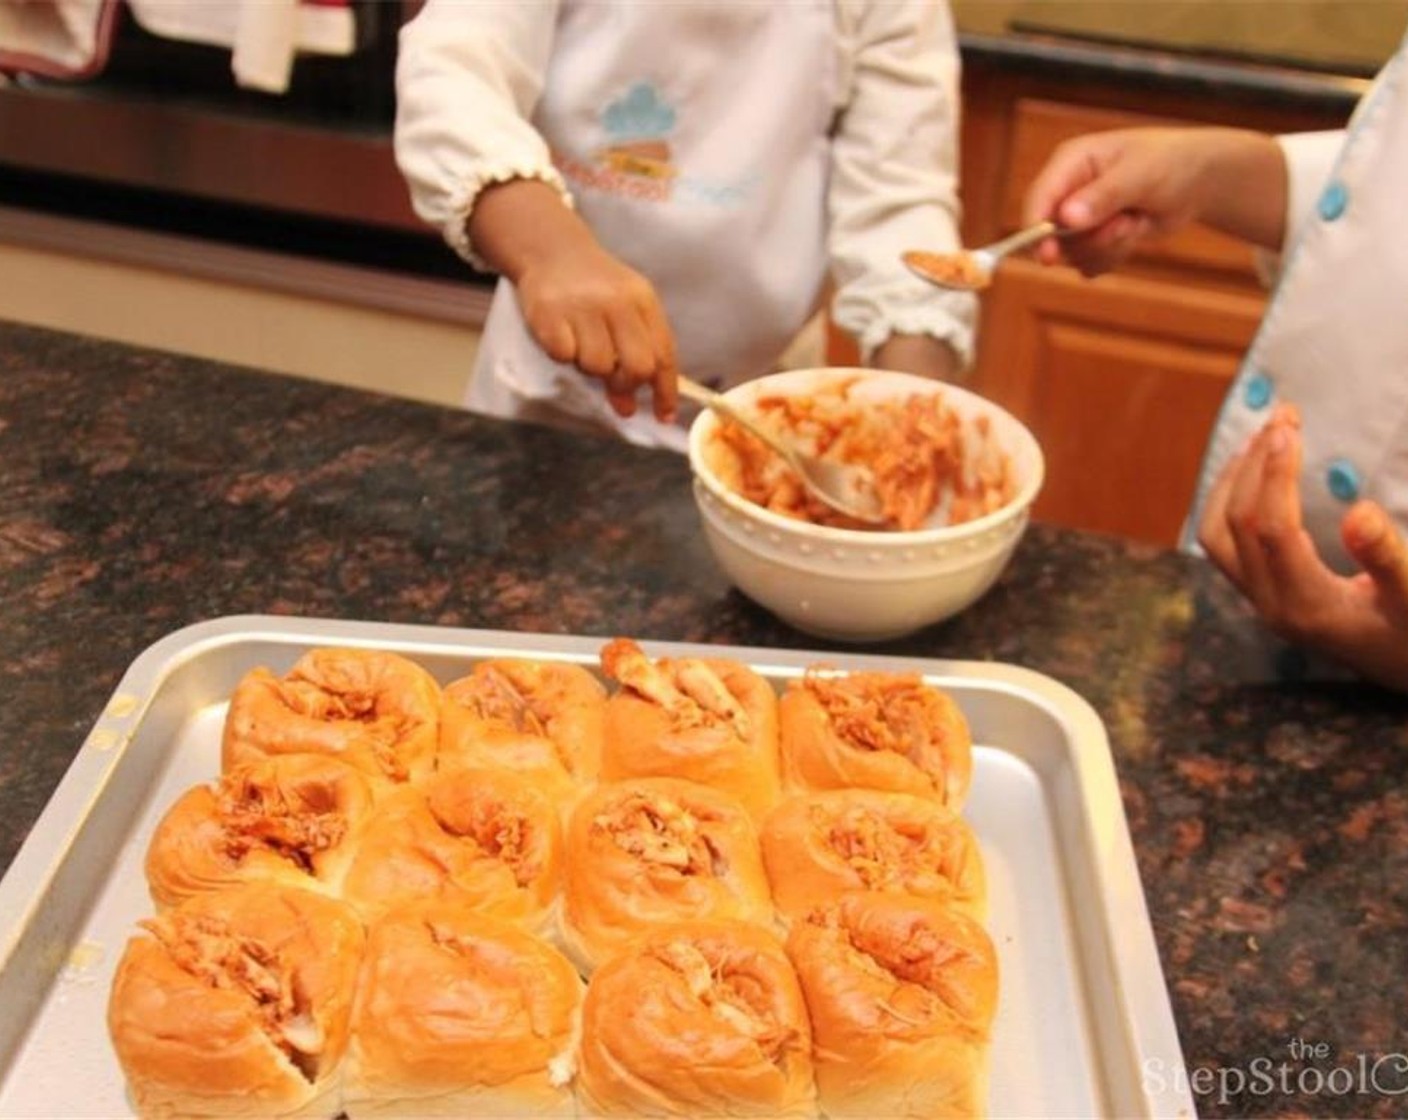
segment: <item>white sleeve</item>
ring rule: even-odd
[[[906,249],[944,251],[959,248],[958,156],[960,59],[951,14],[945,4],[926,0],[888,0],[848,5],[842,0],[842,52],[851,66],[832,144],[829,196],[829,252],[836,293],[831,314],[838,326],[855,336],[865,359],[893,333],[928,334],[948,342],[964,367],[971,363],[977,302],[972,294],[940,291],[911,275],[900,260]]]
[[[516,178],[537,178],[555,187],[572,204],[564,182],[552,164],[547,145],[529,121],[542,91],[557,13],[557,0],[430,0],[401,30],[396,68],[395,159],[409,187],[415,212],[442,231],[447,242],[473,266],[485,268],[470,244],[465,224],[479,194],[486,186]]]
[[[1343,130],[1282,135],[1277,137],[1287,168],[1287,207],[1281,247],[1283,252],[1291,246],[1297,233],[1312,215],[1318,199],[1328,181],[1346,136]]]

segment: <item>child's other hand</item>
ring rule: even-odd
[[[1283,156],[1274,137],[1252,131],[1208,126],[1187,128],[1145,127],[1096,132],[1060,143],[1028,188],[1023,205],[1023,224],[1049,219],[1078,233],[1058,239],[1048,238],[1036,247],[1035,256],[1045,264],[1068,263],[1091,277],[1119,265],[1146,237],[1167,235],[1195,221],[1265,247],[1279,247],[1286,203],[1286,170]]]
[[[1199,540],[1211,560],[1245,595],[1271,628],[1289,640],[1322,651],[1369,679],[1408,691],[1408,548],[1384,511],[1374,503],[1361,500],[1346,513],[1340,529],[1347,550],[1364,570],[1351,577],[1340,576],[1325,565],[1303,527],[1298,480],[1301,455],[1300,420],[1293,407],[1281,405],[1264,428],[1228,466],[1210,494],[1199,528]]]
[[[648,386],[652,391],[654,413],[661,421],[673,420],[678,406],[676,345],[662,304],[650,281],[598,246],[576,245],[572,250],[537,258],[516,277],[518,298],[527,326],[546,353],[556,361],[576,365],[584,374],[603,381],[611,407],[624,418],[636,413],[636,392]]]
[[[1123,261],[1146,235],[1168,233],[1195,219],[1199,201],[1202,152],[1211,133],[1206,129],[1136,128],[1099,132],[1071,139],[1058,146],[1028,189],[1024,202],[1024,225],[1050,218],[1068,228],[1084,232],[1061,239],[1048,239],[1037,246],[1036,255],[1046,264],[1069,263],[1089,277],[1108,271]]]

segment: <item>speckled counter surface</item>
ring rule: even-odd
[[[253,613],[813,649],[828,645],[782,626],[731,589],[713,565],[689,499],[687,464],[673,455],[76,337],[0,324],[0,869],[9,864],[126,667],[150,643],[190,622]],[[1394,1056],[1408,1052],[1408,701],[1357,685],[1279,681],[1240,606],[1201,561],[1103,538],[1035,526],[998,587],[960,619],[869,652],[1012,662],[1050,675],[1084,695],[1106,721],[1189,1070],[1211,1090],[1197,1097],[1203,1115],[1402,1115],[1408,1107],[1408,1071]],[[1378,1065],[1382,1092],[1343,1093],[1344,1073]],[[1293,1039],[1328,1049],[1297,1062]],[[1246,1075],[1246,1091],[1222,1094],[1237,1070]],[[1290,1094],[1281,1091],[1280,1064],[1290,1063]],[[1255,1080],[1258,1059],[1275,1085]]]

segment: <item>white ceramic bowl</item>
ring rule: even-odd
[[[693,491],[711,550],[725,573],[743,593],[800,631],[846,642],[872,642],[898,637],[953,616],[979,599],[999,577],[1028,523],[1029,509],[1043,482],[1044,460],[1035,438],[1015,417],[988,400],[960,388],[901,373],[841,368],[791,370],[747,382],[726,393],[730,402],[747,405],[757,395],[809,393],[838,378],[862,377],[852,394],[855,400],[878,400],[938,391],[966,422],[987,415],[996,444],[1011,457],[1018,484],[1016,498],[997,511],[965,523],[902,532],[837,529],[773,514],[726,487],[709,468],[705,451],[720,420],[706,409],[694,421],[689,432],[689,456],[694,475]]]

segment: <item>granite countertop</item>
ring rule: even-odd
[[[822,650],[828,645],[785,628],[731,589],[712,563],[689,498],[687,465],[674,455],[42,330],[0,324],[0,869],[9,864],[128,664],[150,643],[185,625],[226,615],[256,613]],[[981,603],[951,622],[868,652],[1011,662],[1054,677],[1088,698],[1106,724],[1188,1068],[1203,1078],[1287,1061],[1313,1076],[1408,1050],[1408,700],[1355,684],[1280,680],[1249,618],[1221,580],[1196,558],[1038,525],[1027,534],[1002,581]],[[1252,1081],[1242,1094],[1222,1094],[1211,1079],[1197,1100],[1203,1115],[1401,1115],[1408,1096],[1348,1095],[1305,1075],[1286,1093]],[[1297,1062],[1293,1040],[1326,1048]],[[1401,1063],[1385,1088],[1408,1089]]]

